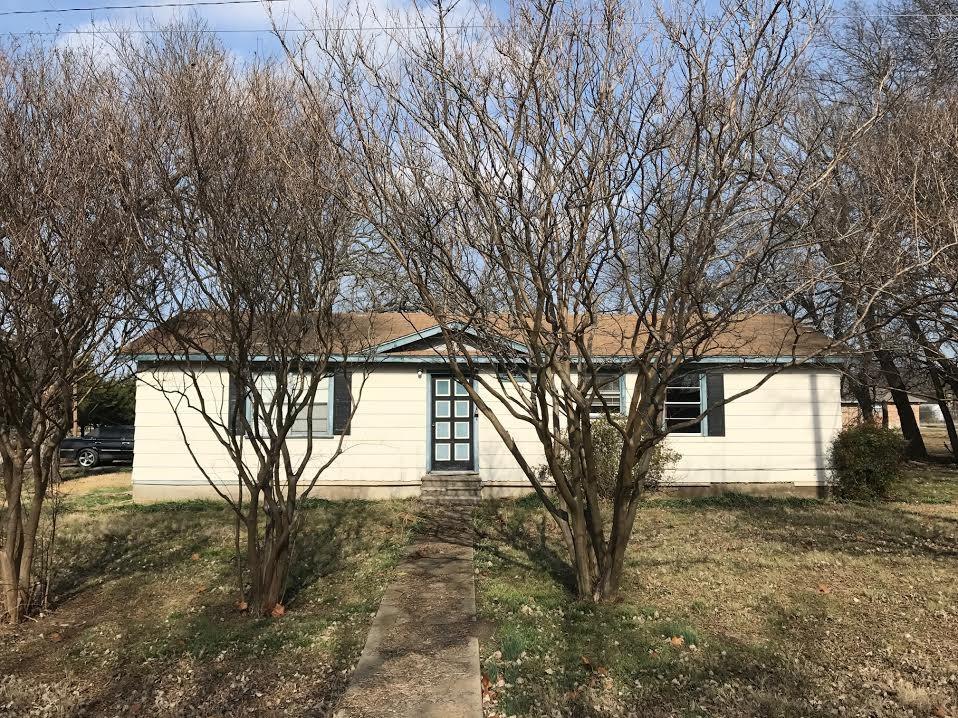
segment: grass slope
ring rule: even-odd
[[[619,603],[597,607],[572,601],[562,547],[550,521],[532,499],[485,505],[476,519],[482,535],[476,556],[479,611],[486,639],[481,641],[487,716],[958,716],[958,471],[925,466],[896,491],[901,503],[845,504],[818,500],[757,498],[734,495],[708,499],[651,499],[639,513]]]
[[[35,622],[0,629],[0,716],[111,716],[326,715],[339,697],[364,643],[367,629],[411,529],[407,503],[312,502],[307,510],[306,529],[297,546],[298,558],[287,596],[287,615],[278,619],[254,619],[238,611],[231,515],[216,502],[188,502],[133,506],[129,491],[106,483],[68,496],[61,522],[55,610]]]

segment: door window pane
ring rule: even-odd
[[[470,426],[469,422],[455,422],[455,439],[466,439],[470,438]]]
[[[450,461],[450,445],[447,443],[436,443],[434,447],[434,459],[437,461]]]
[[[468,417],[469,415],[469,401],[456,400],[455,403],[455,415],[457,418]]]
[[[437,396],[449,396],[450,392],[450,379],[437,379],[435,382],[435,392]]]
[[[455,461],[468,461],[470,456],[470,444],[458,443],[455,446]]]
[[[446,400],[447,401],[435,401],[435,417],[440,418],[448,418],[450,415],[450,401]]]
[[[435,439],[450,439],[450,422],[436,422],[435,427]]]

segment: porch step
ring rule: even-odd
[[[422,501],[431,502],[466,504],[471,505],[479,503],[481,492],[481,481],[478,473],[472,472],[462,473],[427,473],[422,478],[421,496]]]

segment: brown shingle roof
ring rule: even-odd
[[[838,352],[833,341],[821,333],[780,314],[761,314],[747,316],[727,324],[722,332],[706,340],[703,355],[716,357],[805,357]],[[437,356],[437,350],[418,336],[437,325],[432,315],[420,312],[385,312],[370,314],[340,314],[338,337],[332,343],[334,352],[358,353],[373,347],[405,338],[410,340],[387,351],[390,355],[411,356]],[[127,351],[131,354],[181,354],[173,337],[176,333],[186,334],[207,352],[215,354],[218,331],[215,318],[207,313],[194,312],[181,315],[152,330],[129,345]],[[648,337],[647,329],[635,315],[605,314],[599,316],[591,333],[592,355],[597,356],[630,356],[634,342],[639,348]],[[319,347],[322,343],[314,337],[307,337],[303,343],[304,347]],[[504,327],[502,335],[521,341],[516,332]]]

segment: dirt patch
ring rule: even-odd
[[[61,485],[61,490],[64,495],[72,496],[83,495],[97,490],[104,489],[131,490],[132,486],[132,472],[128,470],[111,470],[107,472],[91,474],[69,478],[65,477]]]

